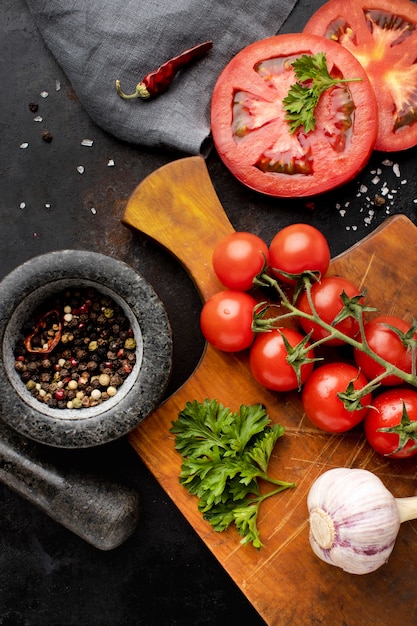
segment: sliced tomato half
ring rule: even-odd
[[[218,79],[213,92],[211,110],[211,125],[213,140],[220,157],[233,174],[243,183],[258,192],[277,197],[299,197],[312,196],[341,185],[354,178],[368,161],[377,137],[377,107],[374,93],[365,71],[355,57],[342,46],[323,37],[297,33],[279,35],[256,42],[241,50],[224,69]],[[322,94],[315,110],[316,124],[315,129],[306,133],[302,125],[293,135],[287,122],[283,102],[296,78],[292,64],[295,59],[303,55],[313,55],[324,52],[329,73],[333,77],[362,79],[356,82],[339,83]]]
[[[314,34],[323,36],[340,44],[354,54],[367,72],[375,91],[379,113],[379,131],[375,149],[388,152],[404,150],[417,144],[417,4],[408,0],[331,0],[318,9],[308,22],[304,30],[305,34]]]

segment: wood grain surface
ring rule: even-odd
[[[417,521],[402,524],[391,560],[376,572],[365,576],[354,576],[321,562],[312,552],[309,544],[306,496],[313,481],[327,469],[340,466],[365,468],[377,474],[397,498],[416,494],[416,460],[398,462],[386,459],[372,452],[359,428],[342,435],[329,435],[312,426],[304,415],[298,393],[279,394],[262,389],[251,377],[246,354],[224,354],[207,346],[196,369],[188,381],[137,427],[129,437],[132,446],[208,547],[269,625],[394,626],[401,624],[417,624]],[[243,546],[235,529],[230,527],[225,533],[215,533],[197,510],[197,501],[179,483],[180,457],[174,448],[174,440],[168,429],[187,402],[212,398],[235,410],[242,404],[265,403],[272,420],[286,426],[286,433],[277,443],[270,464],[270,475],[297,483],[296,489],[286,491],[264,502],[260,512],[259,527],[265,547],[258,551],[251,546]],[[146,233],[171,252],[188,270],[204,300],[222,288],[211,268],[211,254],[216,243],[233,229],[213,189],[204,161],[201,157],[189,157],[168,164],[151,174],[136,188],[127,205],[122,220],[125,225]],[[367,290],[367,302],[387,314],[400,315],[410,322],[416,310],[417,260],[417,229],[407,217],[398,215],[387,219],[384,225],[355,246],[332,260],[329,274],[341,274]]]

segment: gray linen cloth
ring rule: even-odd
[[[210,106],[212,89],[222,69],[238,51],[252,42],[276,34],[296,3],[296,0],[26,0],[38,29],[47,45],[71,83],[81,103],[93,121],[113,135],[125,141],[146,146],[204,155],[210,147]],[[207,40],[213,40],[213,48],[203,57],[178,74],[168,90],[153,100],[122,100],[116,93],[115,80],[120,79],[122,89],[130,94],[146,74],[183,51]]]

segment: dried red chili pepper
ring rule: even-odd
[[[24,345],[27,351],[31,353],[44,353],[42,354],[50,353],[60,341],[62,332],[62,325],[58,310],[51,310],[42,315],[37,321],[34,330],[24,340]],[[59,327],[53,332],[55,333],[52,337],[47,339],[46,347],[42,346],[40,347],[32,346],[32,341],[36,336],[41,334],[47,327],[48,321],[51,328],[56,324]]]
[[[119,80],[116,80],[116,90],[120,97],[126,99],[136,99],[134,98],[148,99],[160,94],[167,89],[180,69],[187,65],[193,60],[202,56],[213,47],[213,41],[207,41],[185,51],[161,65],[158,69],[147,74],[140,83],[136,86],[135,92],[131,94],[125,94],[121,89]]]

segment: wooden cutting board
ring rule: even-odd
[[[278,394],[262,389],[250,376],[246,354],[222,354],[208,345],[194,373],[181,387],[131,433],[129,442],[208,547],[268,624],[274,625],[395,626],[399,624],[417,624],[417,521],[402,524],[391,560],[376,572],[365,576],[354,576],[321,562],[312,552],[309,545],[306,497],[312,482],[327,469],[340,466],[365,468],[377,474],[396,497],[414,496],[417,488],[415,460],[399,462],[385,459],[371,451],[359,429],[353,432],[335,436],[319,431],[304,417],[298,393]],[[277,442],[270,465],[271,476],[298,483],[295,489],[286,491],[263,503],[260,514],[259,527],[265,547],[258,551],[250,545],[243,546],[235,529],[230,527],[225,533],[215,533],[197,510],[197,501],[179,484],[180,456],[175,450],[173,437],[168,431],[187,401],[203,401],[208,396],[235,410],[242,404],[264,403],[272,419],[286,425],[285,435]],[[211,254],[216,243],[233,229],[213,189],[204,160],[200,157],[189,157],[168,164],[151,174],[137,187],[127,204],[122,222],[147,234],[167,249],[186,267],[204,301],[222,287],[211,270]],[[417,264],[417,229],[407,217],[398,215],[386,220],[385,224],[349,250],[332,260],[330,273],[338,273],[367,288],[368,301],[385,313],[402,316],[410,322],[416,310]]]

